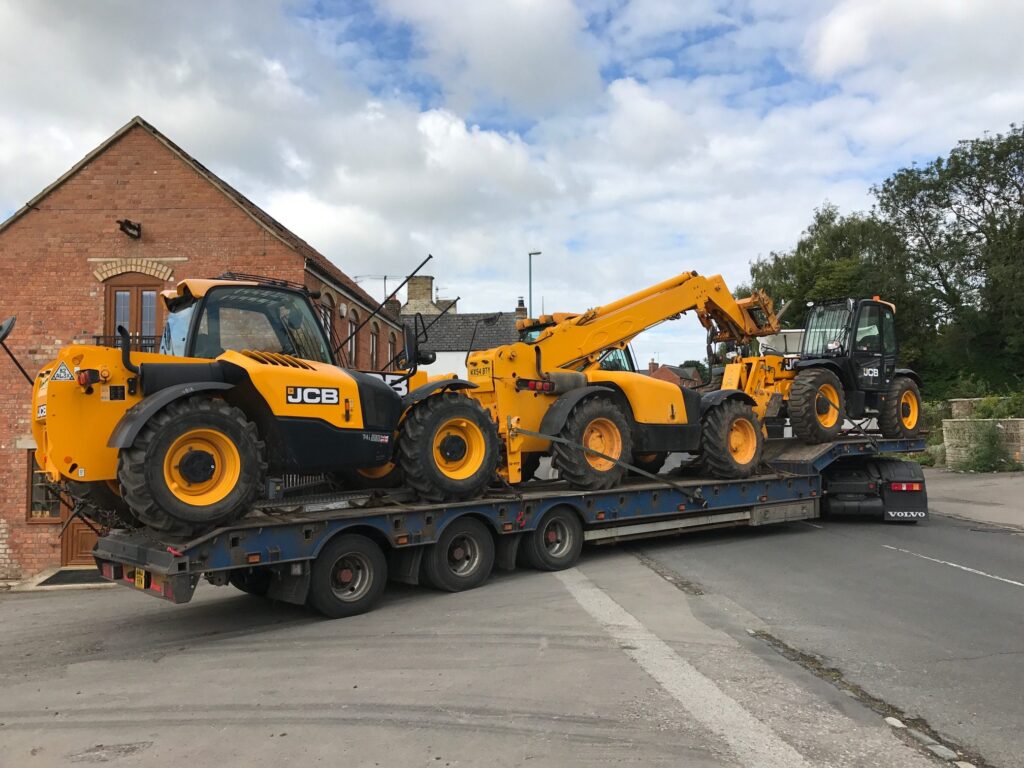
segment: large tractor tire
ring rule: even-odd
[[[558,470],[560,477],[574,487],[589,490],[604,490],[620,485],[626,468],[608,459],[629,462],[632,457],[632,437],[629,423],[620,408],[611,400],[601,397],[590,397],[577,405],[570,413],[559,436],[574,444],[553,443],[552,452],[552,466]],[[576,445],[582,445],[597,453],[583,450]]]
[[[460,394],[446,392],[430,396],[413,406],[402,424],[398,439],[398,465],[408,486],[423,500],[433,502],[466,500],[480,497],[495,477],[499,455],[499,441],[496,428],[485,409],[475,400]]]
[[[707,409],[701,417],[701,467],[703,472],[714,477],[726,479],[740,479],[749,477],[756,472],[761,460],[763,445],[762,429],[750,404],[737,399],[729,399]]]
[[[67,481],[68,490],[73,499],[83,505],[82,515],[102,526],[112,528],[138,528],[140,524],[125,501],[115,489],[118,484],[114,481]]]
[[[916,382],[905,376],[898,376],[893,379],[884,400],[879,407],[878,424],[883,436],[887,438],[911,439],[917,436],[921,427],[922,412],[920,391]]]
[[[189,536],[230,522],[244,515],[260,491],[266,466],[263,460],[263,444],[254,425],[242,411],[217,398],[199,395],[172,402],[149,420],[131,447],[120,451],[118,477],[127,503],[136,517],[147,526],[161,532]]]
[[[836,374],[826,368],[811,368],[799,372],[793,382],[788,403],[788,412],[794,435],[806,443],[813,444],[828,442],[835,439],[843,427],[846,412],[844,388]]]

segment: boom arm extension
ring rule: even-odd
[[[662,322],[692,310],[714,341],[747,342],[753,338],[778,332],[779,326],[771,300],[763,291],[757,290],[750,297],[738,300],[733,297],[720,275],[706,277],[694,272],[686,272],[608,304],[588,310],[580,315],[556,315],[550,318],[541,318],[544,328],[535,342],[542,350],[545,368],[565,368],[593,358],[609,348],[623,346],[640,333]]]

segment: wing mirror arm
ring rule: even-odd
[[[31,386],[34,385],[33,379],[27,372],[17,359],[12,351],[6,346],[6,339],[13,329],[17,318],[13,316],[0,323],[0,345],[4,350],[21,373]]]

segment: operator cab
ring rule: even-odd
[[[798,367],[823,359],[833,359],[849,379],[856,381],[858,390],[879,391],[886,389],[895,374],[898,356],[898,349],[893,305],[875,297],[871,299],[848,299],[841,301],[819,303],[812,306],[808,313]]]
[[[306,292],[299,289],[277,285],[231,281],[182,281],[175,290],[163,293],[168,312],[159,352],[169,356],[214,359],[228,350],[247,350],[286,355],[315,362],[335,364],[329,343]]]

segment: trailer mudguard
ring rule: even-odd
[[[754,407],[757,403],[748,395],[740,390],[734,389],[723,389],[705,393],[701,397],[700,408],[702,416],[709,408],[717,406],[728,400],[737,399]]]
[[[403,398],[403,405],[405,409],[421,401],[427,397],[437,392],[452,390],[453,391],[466,389],[477,388],[478,384],[462,379],[454,378],[436,381],[425,384],[406,394]]]
[[[546,435],[557,435],[562,429],[572,409],[583,399],[592,395],[604,392],[611,393],[615,391],[608,387],[593,385],[572,390],[560,396],[546,412],[542,420],[539,431]]]
[[[203,391],[221,391],[233,388],[233,384],[215,381],[203,381],[178,384],[164,388],[145,398],[126,412],[115,427],[107,443],[107,447],[119,449],[130,447],[140,432],[151,417],[168,404],[178,399]]]

